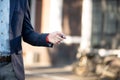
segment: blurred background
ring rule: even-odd
[[[120,0],[29,0],[30,9],[31,15],[31,22],[36,32],[41,33],[47,33],[56,31],[60,31],[64,33],[67,37],[67,39],[63,41],[64,42],[59,45],[54,45],[54,48],[38,47],[32,46],[24,42],[22,43],[23,49],[23,55],[26,72],[26,80],[120,80]]]

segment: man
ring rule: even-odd
[[[29,11],[28,0],[0,0],[0,80],[25,80],[24,73],[23,61],[22,56],[21,38],[26,42],[30,44],[35,46],[39,46],[52,47],[52,45],[57,44],[58,44],[65,38],[63,34],[59,32],[55,32],[47,34],[39,34],[33,31],[33,29],[30,22],[30,15]]]

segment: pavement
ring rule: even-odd
[[[72,72],[72,67],[70,66],[65,66],[61,67],[28,67],[25,69],[26,79],[27,80],[97,80],[97,78],[95,77],[89,77],[91,76],[87,77],[81,77],[77,75]]]

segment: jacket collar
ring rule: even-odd
[[[15,35],[14,32],[14,30],[12,26],[11,25],[13,15],[15,7],[16,1],[17,0],[10,0],[10,16],[9,20],[10,24],[10,32],[14,34],[11,34],[10,35],[10,41],[13,37],[13,35]]]
[[[10,0],[10,23],[13,15],[13,14],[15,6],[16,0]]]

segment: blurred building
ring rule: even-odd
[[[113,53],[118,55],[118,53],[120,53],[120,23],[120,1],[118,0],[88,0],[90,1],[86,0],[83,0],[82,21],[82,35],[81,37],[82,39],[80,47],[80,50],[85,51],[83,50],[88,50],[88,54],[90,50],[92,53],[94,48],[94,50],[96,49],[98,54],[101,50],[101,49],[105,51],[103,52],[102,50],[102,54],[106,55],[110,54],[114,54]],[[104,53],[105,52],[107,53]]]
[[[76,54],[80,51],[82,51],[87,50],[92,48],[99,49],[103,48],[106,49],[115,49],[119,50],[120,48],[120,1],[118,0],[30,0],[31,16],[31,20],[32,24],[34,27],[35,31],[39,32],[40,33],[57,31],[61,31],[65,33],[67,35],[67,39],[64,42],[64,43],[54,47],[54,48],[36,47],[31,46],[23,42],[23,49],[25,65],[31,65],[35,64],[43,66],[49,66],[55,64],[70,63],[76,60]]]

